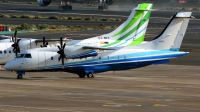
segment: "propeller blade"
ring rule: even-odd
[[[45,47],[45,37],[43,35],[43,47]]]
[[[12,36],[12,42],[14,42],[14,36]]]
[[[16,29],[14,34],[15,42],[17,42],[17,36],[16,38],[17,33],[17,29]]]
[[[61,48],[63,48],[63,44],[62,35],[60,38],[60,44]]]
[[[61,54],[58,59],[59,62],[61,59]]]
[[[60,51],[61,47],[59,46],[57,46],[59,49]]]
[[[62,67],[64,70],[64,58],[62,56]]]
[[[18,39],[16,43],[18,44],[21,39]]]
[[[17,50],[15,50],[15,56],[17,56]]]
[[[64,43],[63,47],[63,51],[65,49],[66,43]]]

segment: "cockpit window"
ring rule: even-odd
[[[23,58],[24,56],[24,54],[19,54],[15,57],[18,58]]]
[[[0,50],[0,54],[2,54],[2,50]]]
[[[32,58],[31,55],[32,54],[26,54],[25,53],[24,58]]]

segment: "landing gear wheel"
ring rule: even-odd
[[[17,77],[17,79],[23,79],[23,75],[22,74],[18,74]]]
[[[89,78],[93,78],[94,77],[93,73],[88,73],[87,76]]]
[[[85,78],[85,74],[79,74],[77,75],[81,78]]]

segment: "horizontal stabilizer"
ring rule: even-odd
[[[181,12],[177,14],[176,17],[179,18],[188,18],[189,17],[190,19],[191,15],[191,12]]]

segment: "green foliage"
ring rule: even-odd
[[[50,27],[49,26],[48,24],[38,24],[37,27],[39,30],[44,30]]]
[[[22,18],[28,18],[31,19],[36,17],[32,15],[31,15],[23,15],[19,17]]]

